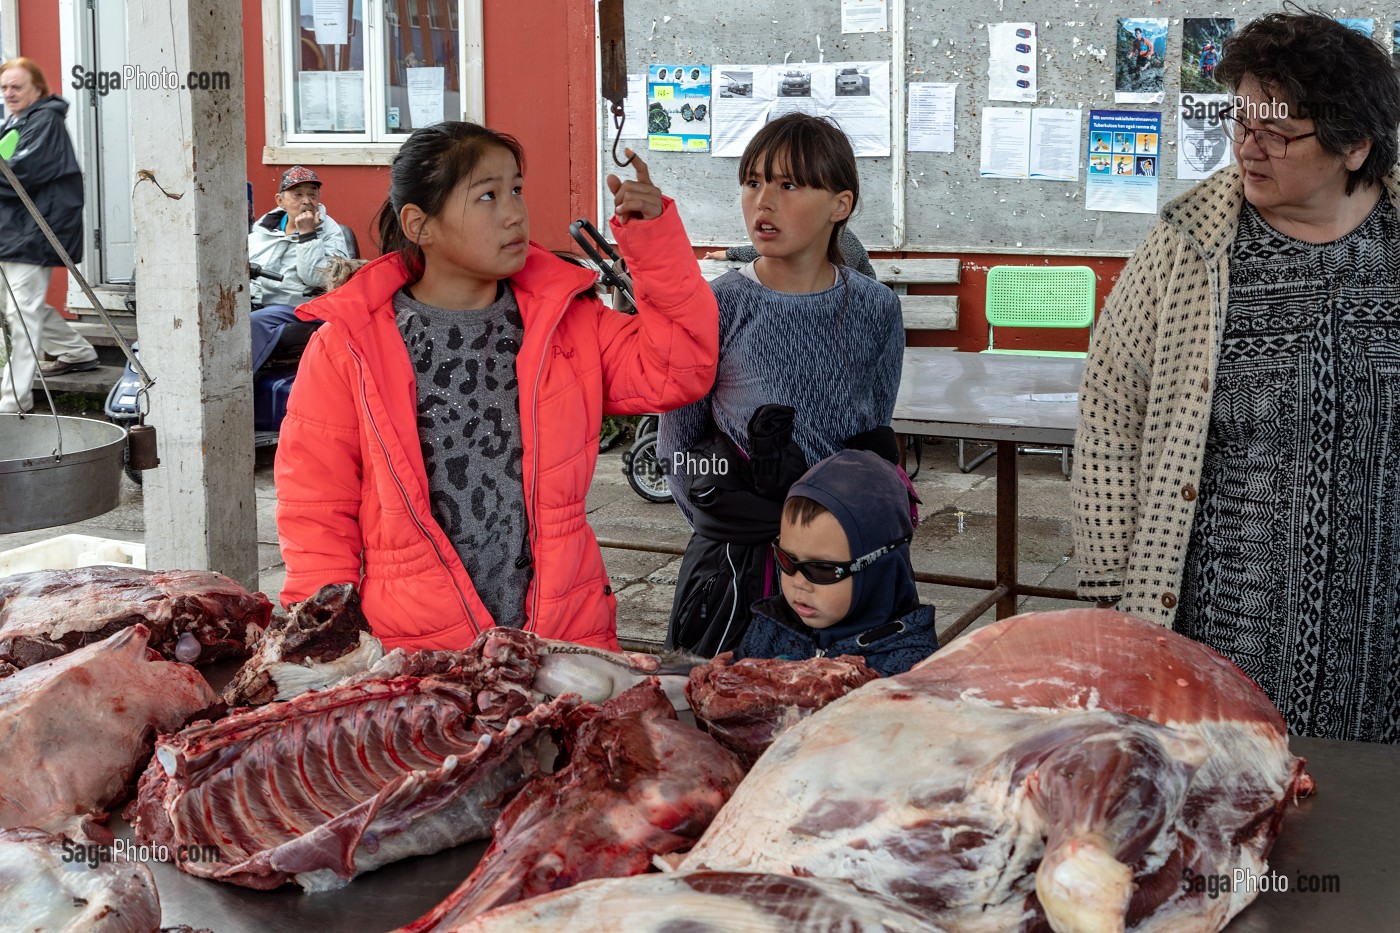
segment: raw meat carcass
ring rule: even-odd
[[[952,930],[1144,931],[1218,931],[1254,897],[1243,891],[1214,899],[1181,883],[1186,874],[1231,875],[1237,867],[1260,875],[1290,799],[1311,789],[1301,761],[1289,753],[1284,722],[1259,688],[1219,654],[1157,625],[1106,610],[1069,610],[1016,616],[953,642],[910,672],[868,684],[784,733],[763,757],[681,867],[762,871],[840,878],[912,903]]]
[[[101,818],[104,809],[124,794],[129,781],[145,762],[156,733],[173,731],[219,699],[198,671],[188,665],[166,661],[147,648],[148,630],[139,624],[116,633],[104,641],[24,669],[0,681],[0,828],[27,826],[54,832],[80,830],[85,817]]]
[[[30,933],[150,933],[159,927],[161,912],[153,877],[146,866],[125,860],[74,860],[77,844],[31,828],[0,829],[0,918],[0,929]]]
[[[539,758],[550,750],[548,732],[577,701],[569,696],[536,708],[528,695],[536,659],[513,651],[509,633],[491,638],[493,662],[472,674],[459,667],[442,676],[369,678],[262,707],[239,710],[219,721],[198,723],[157,743],[155,758],[142,777],[137,801],[126,811],[141,842],[175,850],[180,845],[218,845],[222,861],[179,863],[190,874],[261,889],[272,888],[293,880],[309,891],[339,887],[360,873],[408,856],[430,853],[487,836],[502,804],[522,783],[540,770]]]
[[[824,706],[879,676],[859,657],[820,658],[803,661],[788,661],[772,659],[745,659],[735,663],[730,652],[692,670],[685,692],[698,725],[739,755],[746,768],[750,767],[780,733]]]
[[[255,706],[278,700],[288,700],[307,691],[325,689],[371,667],[385,655],[380,641],[372,636],[353,584],[327,584],[306,600],[292,605],[288,614],[274,618],[258,641],[255,650],[223,691],[224,701],[231,707]]]
[[[650,869],[653,857],[683,850],[692,845],[742,780],[742,770],[734,755],[691,725],[680,722],[656,680],[636,686],[601,707],[584,706],[571,713],[564,745],[569,762],[554,774],[534,779],[506,808],[495,825],[492,844],[471,876],[432,912],[405,928],[405,933],[440,931],[498,906],[558,890],[589,879],[638,874]]]
[[[687,872],[590,881],[562,891],[507,906],[449,928],[456,933],[832,933],[940,933],[941,928],[914,909],[891,898],[862,892],[846,882],[755,873]]]
[[[202,664],[232,656],[246,656],[246,629],[266,627],[273,607],[262,593],[252,593],[230,578],[214,572],[178,570],[156,572],[135,567],[95,566],[72,569],[36,571],[0,579],[0,659],[21,668],[59,656],[82,646],[99,642],[116,632],[139,623],[149,628],[149,644],[165,658]]]

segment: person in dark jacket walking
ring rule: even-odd
[[[46,376],[96,368],[97,350],[44,302],[53,267],[64,265],[6,178],[0,177],[0,300],[9,337],[10,356],[0,378],[0,413],[24,413],[33,409],[32,386],[38,369]],[[50,92],[42,70],[27,58],[15,58],[0,66],[0,88],[8,115],[0,127],[0,138],[17,131],[17,147],[8,164],[74,262],[82,260],[82,214],[84,199],[82,175],[64,123],[69,104]],[[38,365],[41,352],[55,356],[56,362]]]
[[[783,509],[780,536],[771,549],[781,576],[781,595],[754,603],[752,620],[737,656],[794,660],[851,655],[864,657],[870,667],[885,677],[903,673],[938,650],[934,608],[919,603],[910,555],[917,499],[899,469],[871,451],[843,450],[815,465],[792,486]]]

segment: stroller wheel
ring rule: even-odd
[[[659,463],[656,449],[657,435],[654,431],[639,435],[624,459],[624,470],[628,483],[637,494],[648,501],[660,503],[673,501],[673,497],[667,484]]]

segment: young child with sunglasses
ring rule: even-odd
[[[909,549],[915,525],[917,498],[898,468],[870,451],[843,450],[815,465],[792,487],[784,505],[779,538],[771,547],[781,578],[781,594],[754,604],[752,621],[737,656],[797,660],[827,656],[856,655],[864,657],[870,667],[885,676],[903,673],[938,649],[934,607],[919,604]]]

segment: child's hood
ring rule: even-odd
[[[843,450],[819,462],[791,487],[789,496],[802,496],[818,502],[832,513],[846,534],[853,560],[912,535],[914,528],[914,504],[919,500],[899,469],[871,451]],[[919,603],[907,541],[852,577],[854,585],[850,612],[841,622],[813,634],[821,647],[904,615]]]

